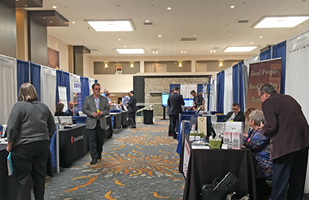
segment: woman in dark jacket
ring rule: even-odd
[[[31,190],[33,187],[33,192],[36,200],[44,200],[46,166],[49,153],[49,140],[53,135],[55,128],[54,119],[48,107],[44,104],[38,101],[38,97],[35,88],[29,83],[25,83],[21,85],[19,92],[19,102],[15,103],[9,117],[7,125],[7,134],[8,142],[7,151],[11,153],[14,173],[18,184],[18,200],[31,200]]]
[[[59,102],[58,102],[56,106],[56,111],[54,116],[68,116],[63,112],[64,104],[60,102]]]

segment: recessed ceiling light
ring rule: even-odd
[[[87,20],[88,23],[97,31],[129,31],[133,31],[133,26],[129,20],[115,21],[91,21]]]
[[[54,9],[58,8],[56,7],[58,6],[53,6]]]
[[[121,39],[118,39],[118,41],[121,41]]]
[[[242,46],[238,47],[228,47],[223,51],[226,52],[249,52],[258,47],[256,46]]]
[[[150,20],[146,20],[147,24],[149,21]]]
[[[125,48],[127,47],[125,46],[124,46]]]
[[[180,52],[183,53],[183,51]]]
[[[116,49],[119,53],[120,54],[144,54],[145,53],[144,49]]]
[[[72,23],[75,24],[74,20]]]
[[[195,33],[193,36],[196,37]]]
[[[250,43],[253,44],[253,42]]]
[[[53,21],[50,21],[50,23],[53,23]]]
[[[287,28],[294,27],[307,20],[308,18],[309,20],[309,16],[285,16],[281,17],[266,17],[262,19],[259,23],[254,26],[254,28]]]
[[[236,7],[233,5],[229,7],[232,9]]]
[[[26,7],[28,7],[27,3],[25,6]]]
[[[163,37],[160,35],[158,35],[158,37]]]
[[[184,53],[187,53],[185,50]]]
[[[213,50],[214,54],[216,51],[217,50]]]
[[[263,38],[263,36],[260,36],[260,38]]]
[[[167,10],[171,10],[171,7],[167,7]]]
[[[211,49],[210,53],[214,52],[212,51]]]
[[[46,17],[43,17],[43,19],[46,19]]]

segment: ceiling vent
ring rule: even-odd
[[[153,23],[151,22],[145,22],[142,24],[147,25],[153,25]]]
[[[213,49],[220,49],[220,47],[213,47]]]
[[[198,39],[196,38],[181,38],[181,41],[196,41]]]
[[[238,23],[248,23],[249,20],[239,20]]]

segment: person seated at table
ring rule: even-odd
[[[70,101],[68,105],[69,107],[65,112],[66,115],[69,116],[79,116],[79,114],[77,110],[75,108],[74,110],[74,105],[72,101]]]
[[[247,122],[250,123],[249,116],[253,110],[257,110],[255,108],[251,107],[249,108],[247,108],[244,114],[245,117]],[[253,131],[252,127],[249,125],[249,128],[247,132],[244,132],[244,142],[250,137]]]
[[[253,110],[249,116],[250,126],[252,127],[253,131],[251,135],[247,140],[244,145],[247,148],[251,150],[256,162],[256,181],[257,195],[257,199],[264,199],[271,194],[271,187],[267,183],[265,179],[272,176],[272,171],[273,165],[270,159],[270,140],[263,133],[261,129],[261,123],[265,124],[264,123],[265,119],[262,111],[258,110]]]
[[[245,121],[245,117],[243,112],[240,109],[240,105],[237,103],[233,103],[232,106],[232,111],[228,112],[225,119],[224,118],[223,122],[227,122],[231,121],[236,122],[236,121],[240,122],[244,122]]]
[[[63,112],[64,104],[60,102],[58,102],[56,106],[56,111],[54,115],[55,116],[68,116]]]

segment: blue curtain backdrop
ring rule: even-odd
[[[31,63],[30,66],[30,71],[31,83],[35,88],[38,95],[39,101],[41,100],[40,91],[41,75],[41,66],[33,63]]]
[[[89,96],[89,79],[85,77],[80,77],[81,87],[81,102],[83,106],[84,100],[84,98],[88,96]]]
[[[176,87],[179,87],[180,88],[180,84],[170,84],[169,94],[170,94],[172,89]],[[179,91],[181,93],[180,89]]]
[[[67,72],[65,72],[61,70],[57,70],[56,73],[56,105],[59,101],[58,86],[62,86],[66,87],[67,97],[67,102],[71,101],[70,100],[70,86],[69,73]]]
[[[225,76],[224,71],[222,71],[217,74],[217,112],[222,113],[223,113],[224,107],[224,80]]]
[[[20,86],[24,83],[29,82],[29,62],[20,60],[17,59],[17,94],[18,96]]]
[[[286,41],[285,41],[273,46],[273,58],[280,58],[280,56],[282,60],[281,65],[281,80],[280,89],[280,93],[283,94],[285,93],[285,86],[286,68]]]
[[[232,79],[233,85],[233,103],[237,103],[239,104],[242,111],[246,110],[245,109],[244,100],[244,94],[243,71],[244,63],[243,61],[233,66],[233,81]]]
[[[203,94],[203,84],[197,84],[197,93],[202,92]]]
[[[98,81],[99,80],[95,79],[95,83],[98,83]]]
[[[260,53],[260,61],[271,59],[271,48],[268,49]]]

